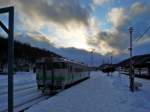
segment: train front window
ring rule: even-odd
[[[67,67],[67,64],[63,62],[54,62],[53,65],[54,68],[58,69],[62,69]]]

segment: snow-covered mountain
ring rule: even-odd
[[[15,40],[21,42],[21,43],[25,43],[30,45],[34,47],[39,47],[37,48],[45,49],[58,54],[69,59],[70,59],[86,63],[87,64],[91,64],[91,56],[92,54],[90,52],[83,49],[73,48],[75,47],[63,48],[59,48],[55,47],[55,45],[45,36],[39,33],[35,32],[31,32],[29,33],[25,33],[15,34]],[[104,59],[105,61],[106,62],[110,61],[110,56],[104,56],[97,53],[93,53],[93,65],[100,65],[103,61]],[[113,60],[114,63],[118,62],[119,57],[120,58],[119,56]]]

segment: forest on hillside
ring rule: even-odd
[[[25,60],[29,62],[30,63],[35,63],[37,59],[39,59],[43,57],[48,57],[55,56],[62,57],[54,53],[47,50],[34,47],[31,46],[31,45],[23,43],[17,42],[19,41],[14,41],[14,59],[15,64],[18,63],[19,58],[21,60]],[[1,37],[0,38],[0,68],[1,68],[5,65],[3,64],[7,64],[8,52],[8,39]]]

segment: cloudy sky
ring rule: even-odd
[[[103,59],[108,60],[108,57],[112,55],[120,60],[122,56],[123,57],[128,56],[129,38],[128,28],[131,26],[134,28],[133,37],[134,55],[150,53],[150,30],[145,34],[143,38],[138,39],[148,27],[150,27],[150,0],[0,0],[0,7],[2,7],[11,4],[15,5],[15,38],[23,42],[29,43],[34,46],[47,49],[61,54],[66,57],[78,60],[82,60],[85,62],[90,63],[90,51],[94,48],[95,63],[100,63]],[[7,15],[1,15],[0,19],[7,25]],[[3,34],[1,30],[0,31]]]

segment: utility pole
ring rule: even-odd
[[[132,49],[133,51],[132,46],[132,34],[134,29],[132,28],[134,27],[131,27],[127,30],[129,30],[130,36],[130,46],[129,51],[130,49],[130,72],[129,76],[130,80],[130,91],[133,92],[134,92],[134,76],[133,69],[132,56]]]
[[[112,64],[112,59],[113,57],[111,55],[111,66]]]
[[[92,49],[91,52],[91,66],[93,66],[93,54],[95,49]]]
[[[3,14],[8,13],[8,29],[2,21],[0,21],[0,26],[6,33],[7,35],[8,33],[8,112],[13,112],[13,103],[14,105],[13,98],[14,100],[13,95],[14,97],[13,92],[13,71],[14,73],[13,69],[13,65],[14,53],[14,8],[13,6],[11,7],[1,8],[0,10],[0,14]]]
[[[103,58],[102,63],[103,64],[105,64],[105,60]]]

